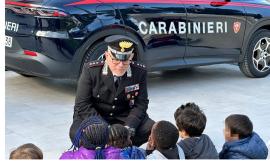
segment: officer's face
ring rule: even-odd
[[[131,60],[132,60],[133,56],[133,53],[127,61],[122,61],[118,60],[115,58],[113,56],[110,51],[106,51],[105,54],[106,59],[106,63],[107,63],[110,69],[114,75],[120,76],[124,75],[124,74],[127,70]]]

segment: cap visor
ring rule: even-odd
[[[130,54],[114,54],[115,59],[122,61],[128,61],[130,57]]]

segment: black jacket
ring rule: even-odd
[[[75,103],[73,120],[82,120],[92,115],[96,114],[100,115],[108,122],[112,125],[115,121],[119,121],[123,124],[136,129],[142,120],[146,117],[146,113],[148,106],[149,101],[148,98],[146,76],[147,78],[147,72],[144,65],[134,62],[130,63],[129,74],[127,73],[122,77],[117,89],[115,88],[114,79],[112,73],[104,61],[88,62],[84,67],[78,83],[77,92]]]
[[[191,137],[180,141],[179,144],[180,146],[183,150],[185,154],[186,159],[219,159],[217,151],[213,143],[209,137],[207,135],[203,134],[199,137]]]

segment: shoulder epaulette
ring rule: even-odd
[[[89,68],[90,67],[94,67],[104,65],[104,61],[92,61],[88,63]]]
[[[133,66],[146,70],[146,66],[144,64],[137,62],[133,61],[132,60],[131,65],[135,65]]]

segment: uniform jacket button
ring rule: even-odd
[[[110,113],[110,116],[113,116],[113,113]]]
[[[101,96],[98,94],[97,97],[98,98]]]
[[[115,105],[113,105],[112,108],[113,110],[115,107]]]
[[[117,98],[114,98],[114,100],[117,100]]]

